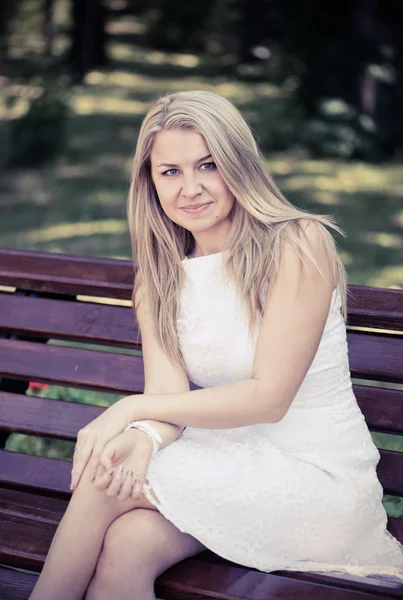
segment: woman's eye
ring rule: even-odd
[[[214,170],[216,166],[214,162],[203,163],[202,167],[204,167],[204,170]]]
[[[179,170],[172,168],[174,169],[170,169],[162,173],[164,175],[171,176],[175,174]]]

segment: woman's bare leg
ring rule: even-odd
[[[79,484],[73,494],[64,516],[60,523],[52,542],[43,570],[30,597],[30,600],[82,600],[95,569],[105,534],[109,526],[116,518],[138,506],[150,509],[154,508],[143,495],[138,502],[131,500],[119,500],[115,497],[109,497],[105,491],[98,491],[90,480],[89,471],[85,470]]]
[[[168,568],[187,557],[197,554],[205,549],[203,545],[190,535],[181,532],[169,521],[158,512],[137,508],[117,518],[109,527],[106,533],[103,546],[94,575],[84,600],[128,600],[155,600],[154,589],[155,579]]]

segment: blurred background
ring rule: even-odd
[[[238,106],[253,129],[267,159],[268,166],[284,194],[298,207],[318,213],[332,215],[348,236],[336,238],[351,283],[403,288],[403,0],[158,0],[0,0],[0,246],[87,255],[130,258],[130,242],[125,213],[131,162],[139,126],[152,101],[161,94],[178,90],[205,89],[221,93]],[[71,458],[71,444],[14,434],[9,440],[7,449]],[[32,383],[31,393],[67,400],[107,405],[117,399],[110,395]],[[403,450],[397,437],[373,434],[378,446]],[[396,497],[384,500],[389,514],[403,516],[403,506]]]
[[[227,97],[239,107],[256,133],[269,165],[282,191],[296,205],[315,212],[333,215],[348,236],[337,240],[351,283],[403,288],[403,110],[403,1],[395,0],[206,0],[202,2],[179,0],[1,0],[0,13],[0,246],[113,257],[130,257],[130,246],[125,211],[131,160],[140,123],[152,100],[162,93],[188,89],[212,89]]]

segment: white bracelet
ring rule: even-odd
[[[145,421],[133,421],[126,427],[124,431],[134,428],[144,432],[151,438],[153,445],[153,455],[158,451],[163,442],[162,438],[156,429],[149,423]]]

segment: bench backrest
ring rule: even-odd
[[[25,396],[29,381],[121,394],[143,393],[144,381],[140,339],[135,326],[130,300],[132,291],[133,269],[130,261],[73,256],[0,249],[0,286],[9,286],[0,293],[0,430],[74,441],[77,431],[103,411],[101,407],[32,396]],[[350,285],[348,307],[348,339],[350,366],[357,400],[371,431],[400,436],[403,432],[403,291]],[[53,496],[69,496],[70,462],[0,450],[0,484],[11,488],[40,491]],[[395,450],[382,450],[378,474],[387,496],[403,497],[403,453]],[[403,543],[403,519],[390,517],[388,528]],[[111,304],[100,303],[99,298],[110,299]],[[76,343],[89,344],[90,348],[76,347]]]

